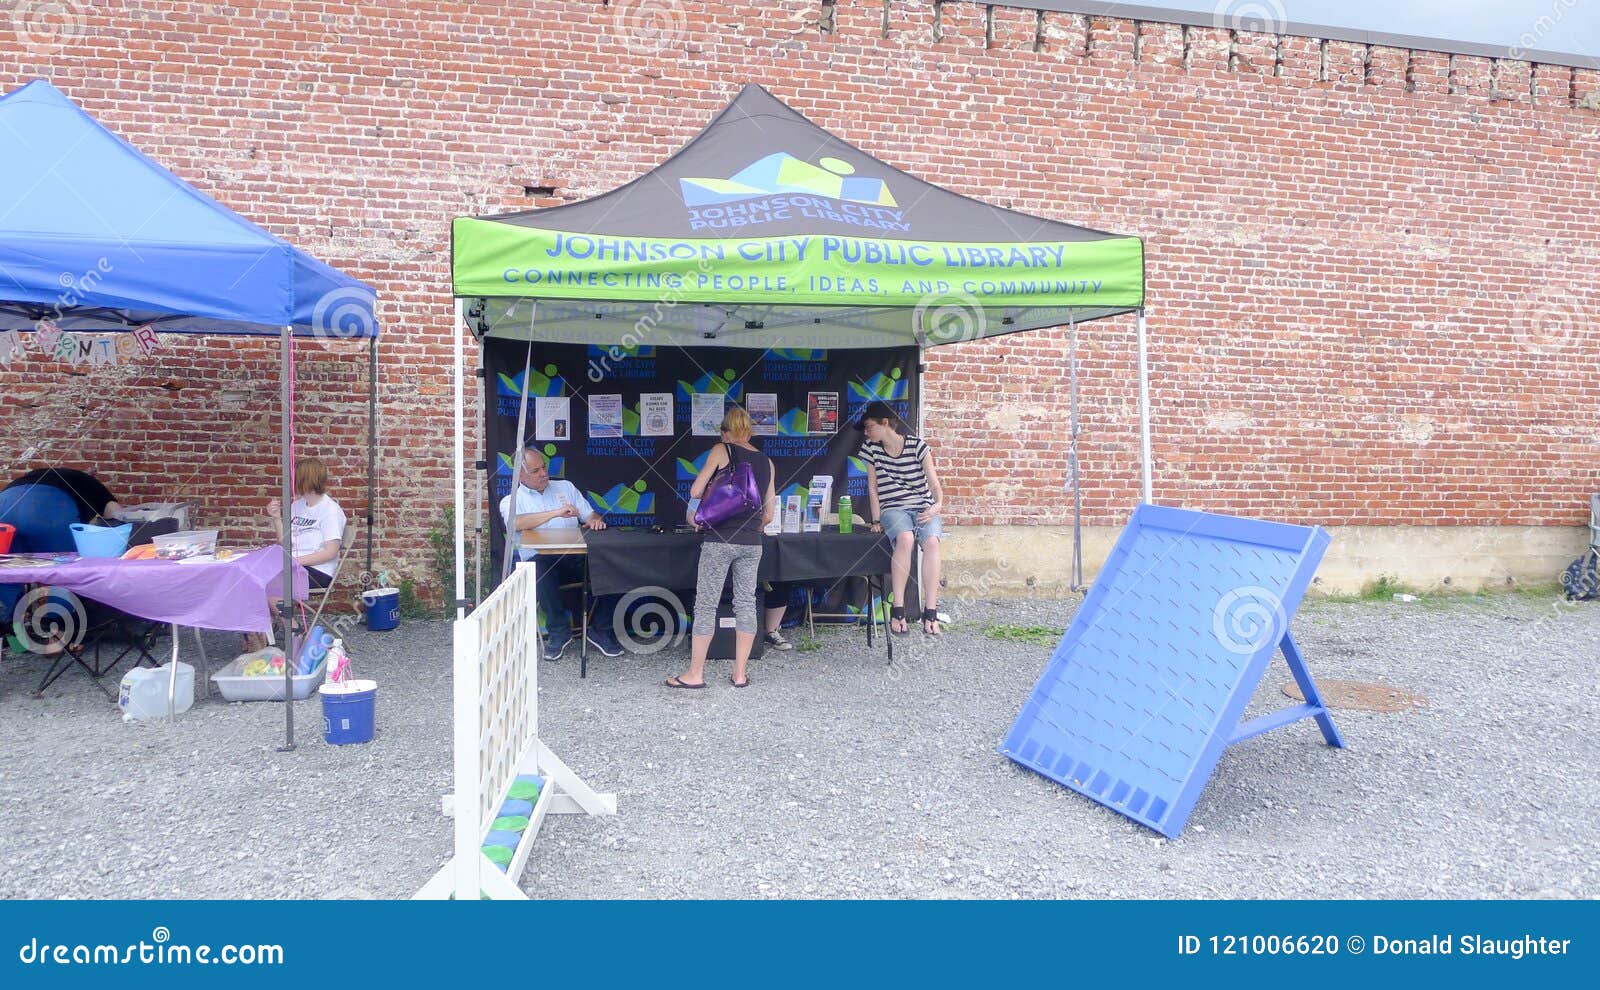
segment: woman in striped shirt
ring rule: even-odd
[[[867,436],[860,452],[867,465],[871,525],[874,532],[887,532],[892,544],[893,604],[890,615],[891,630],[899,635],[909,632],[904,605],[913,545],[922,546],[921,588],[925,606],[920,619],[925,633],[938,635],[943,631],[936,614],[941,570],[940,558],[942,491],[929,447],[923,439],[897,430],[898,418],[885,402],[869,402],[856,424]]]

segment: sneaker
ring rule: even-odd
[[[559,660],[572,640],[570,635],[557,640],[553,637],[546,643],[544,653],[544,660],[552,662]]]
[[[610,657],[620,657],[624,651],[619,642],[612,636],[592,629],[586,636],[588,645],[597,650],[605,656]]]
[[[764,638],[764,642],[767,648],[779,651],[788,651],[793,649],[793,645],[783,637],[781,631],[776,630],[766,633]]]

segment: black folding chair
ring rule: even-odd
[[[144,665],[159,666],[161,662],[154,653],[156,641],[166,632],[168,625],[132,615],[100,602],[73,596],[82,608],[84,633],[78,644],[57,656],[33,692],[35,696],[41,695],[50,685],[75,664],[88,673],[94,683],[112,699],[118,694],[103,681],[129,656],[135,657],[132,666]],[[128,544],[130,548],[151,543],[153,537],[178,532],[179,520],[167,518],[135,523]],[[57,594],[71,595],[64,591]]]
[[[161,661],[155,655],[155,644],[168,628],[165,624],[139,618],[92,600],[78,598],[85,617],[85,635],[80,643],[58,655],[33,692],[37,697],[74,664],[83,669],[103,692],[115,700],[118,693],[103,681],[130,655],[134,657],[133,667],[149,662],[150,666],[159,666]]]

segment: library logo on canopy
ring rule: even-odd
[[[912,227],[884,179],[856,174],[855,166],[839,158],[822,156],[815,164],[786,152],[775,152],[750,163],[728,177],[680,177],[680,191],[688,211],[691,230],[736,230],[795,219],[815,220],[839,226],[908,233]]]

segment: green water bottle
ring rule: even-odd
[[[851,497],[843,494],[838,500],[838,508],[839,530],[840,534],[849,534],[853,532],[853,525],[852,502]]]

